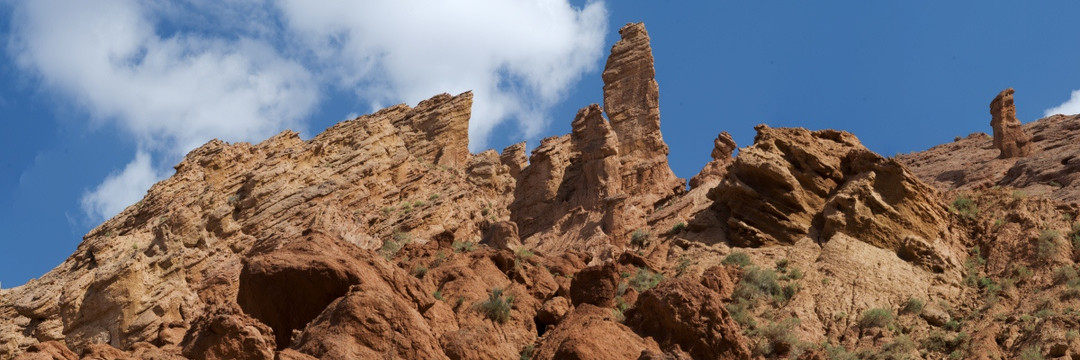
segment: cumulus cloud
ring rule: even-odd
[[[402,102],[413,104],[441,92],[456,93],[474,90],[473,115],[470,124],[470,147],[475,150],[482,149],[492,129],[504,120],[515,119],[522,136],[533,137],[546,127],[545,113],[583,74],[596,68],[602,55],[607,16],[603,2],[589,2],[582,8],[574,8],[565,0],[535,0],[515,1],[493,0],[429,1],[422,0],[368,1],[343,0],[314,2],[300,0],[282,0],[277,3],[283,13],[287,27],[298,34],[341,87],[351,89],[374,106]]]
[[[310,72],[298,62],[287,59],[266,42],[249,37],[211,37],[194,33],[177,33],[162,37],[154,23],[156,8],[144,8],[142,2],[123,0],[84,1],[74,0],[36,0],[17,4],[15,11],[9,48],[19,66],[38,75],[48,87],[73,99],[99,123],[113,123],[136,139],[140,154],[121,174],[109,178],[83,199],[87,213],[107,218],[123,208],[116,201],[132,202],[139,197],[124,196],[108,198],[121,190],[130,192],[121,195],[140,194],[164,174],[155,171],[146,150],[163,154],[166,161],[174,161],[191,149],[215,137],[230,141],[260,140],[287,128],[296,128],[317,102],[317,88]],[[131,190],[119,186],[139,186]]]
[[[107,218],[120,212],[129,205],[139,201],[150,187],[165,175],[159,172],[153,167],[150,154],[140,150],[133,161],[128,164],[122,171],[112,173],[96,189],[85,194],[82,200],[82,207],[87,214],[94,218]]]
[[[402,102],[413,104],[438,93],[474,91],[473,117],[470,126],[471,148],[481,150],[495,125],[514,119],[522,137],[536,137],[547,126],[546,113],[586,72],[595,71],[601,59],[607,16],[603,2],[590,0],[582,7],[571,6],[568,0],[336,1],[264,0],[194,0],[178,2],[123,0],[36,0],[13,3],[8,51],[19,68],[39,78],[43,88],[61,95],[89,114],[94,127],[109,126],[134,139],[138,152],[132,162],[83,196],[84,211],[97,221],[113,215],[140,197],[151,184],[169,174],[168,167],[188,151],[215,137],[228,141],[258,141],[288,128],[304,132],[306,121],[328,89],[351,94],[374,108]]]
[[[1058,114],[1064,114],[1069,115],[1076,114],[1080,114],[1080,90],[1076,90],[1071,93],[1070,99],[1058,106],[1045,111],[1044,116],[1048,116]]]

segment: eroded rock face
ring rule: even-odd
[[[640,333],[655,338],[665,349],[677,345],[697,359],[751,359],[749,341],[742,335],[740,327],[731,317],[721,301],[721,296],[702,285],[686,279],[678,279],[665,282],[639,296],[634,308],[628,311],[626,324]]]
[[[1032,153],[1030,144],[1032,137],[1024,132],[1022,125],[1016,117],[1016,112],[1013,97],[1014,91],[1011,87],[999,93],[990,104],[990,112],[992,116],[991,125],[993,129],[993,143],[1000,151],[1000,158],[1024,157]]]
[[[884,249],[898,249],[905,236],[913,234],[929,240],[946,236],[950,219],[939,193],[921,182],[897,161],[883,158],[869,151],[852,134],[833,130],[811,131],[798,128],[773,129],[760,124],[754,145],[742,150],[720,184],[709,192],[709,198],[715,201],[713,208],[726,223],[728,239],[739,246],[756,246],[774,244],[793,244],[804,236],[827,241],[834,233],[844,233]]]
[[[736,144],[729,134],[725,131],[720,133],[714,141],[714,148],[711,153],[712,160],[706,164],[702,170],[696,175],[690,179],[689,184],[692,189],[704,186],[709,187],[713,186],[721,180],[727,168],[734,160],[732,156],[733,152],[736,148]]]
[[[668,148],[660,132],[659,94],[649,36],[643,23],[631,23],[618,30],[622,38],[612,48],[602,76],[604,83],[604,111],[610,119],[612,128],[618,137],[621,166],[620,172],[623,185],[632,205],[650,211],[662,200],[682,191],[685,186],[685,181],[674,176],[667,162]]]
[[[576,308],[563,322],[540,341],[532,358],[538,360],[561,359],[636,359],[644,351],[660,353],[660,347],[649,338],[643,339],[626,326],[616,322],[610,309],[584,304]]]

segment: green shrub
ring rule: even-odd
[[[967,218],[972,219],[976,218],[979,214],[979,210],[976,203],[971,199],[965,196],[961,195],[954,200],[950,209],[953,212]]]
[[[527,360],[531,359],[532,355],[535,350],[535,344],[531,344],[522,349],[520,353],[519,360]]]
[[[466,252],[470,252],[475,249],[476,243],[469,241],[454,241],[451,245],[453,251],[459,253]]]
[[[863,312],[862,317],[859,321],[860,327],[864,329],[887,326],[892,321],[893,317],[891,310],[880,308],[873,308]]]
[[[1021,353],[1019,359],[1022,360],[1045,360],[1045,358],[1036,346],[1029,347]]]
[[[437,290],[432,293],[433,297],[438,300],[443,301],[444,299],[440,290]]]
[[[785,276],[789,279],[794,280],[798,280],[802,278],[803,274],[799,268],[794,268],[794,267],[789,270],[787,275]]]
[[[786,259],[780,259],[775,262],[776,267],[775,265],[776,270],[782,273],[787,272],[788,268],[787,268],[790,263],[789,259],[784,258]]]
[[[428,271],[427,267],[421,264],[422,265],[417,265],[413,270],[413,275],[421,279],[425,276]]]
[[[1043,230],[1038,239],[1036,245],[1036,257],[1042,261],[1049,260],[1054,255],[1059,252],[1059,239],[1061,236],[1059,232],[1051,229]]]
[[[678,233],[682,231],[686,228],[686,223],[684,222],[680,222],[676,224],[671,228],[670,233]]]
[[[733,297],[748,300],[755,300],[763,296],[775,296],[782,293],[782,289],[777,279],[777,275],[773,270],[763,269],[753,266],[751,266],[744,269],[741,279],[733,292]]]
[[[725,307],[728,311],[731,317],[744,329],[751,329],[756,327],[757,325],[750,311],[748,301],[739,299],[726,305]]]
[[[439,199],[440,197],[441,196],[437,193],[434,193],[430,195],[428,199],[430,201],[434,201]]]
[[[740,267],[746,267],[752,265],[752,261],[747,253],[739,251],[737,251],[728,255],[722,260],[722,264],[726,265],[730,265],[734,264]]]
[[[644,268],[639,268],[633,278],[629,279],[629,286],[640,293],[652,288],[659,284],[663,279],[663,275],[658,273],[654,273]]]
[[[800,319],[791,317],[779,322],[770,324],[763,328],[754,331],[750,334],[761,337],[764,341],[760,342],[755,350],[762,355],[784,355],[790,353],[799,342],[792,330],[800,324]]]
[[[405,232],[396,232],[392,235],[391,239],[385,240],[380,248],[379,253],[386,259],[391,259],[407,244],[411,242],[411,235]]]
[[[510,313],[514,300],[513,296],[503,296],[503,290],[499,288],[493,288],[488,299],[477,304],[476,308],[489,319],[500,323],[504,323],[510,319]]]
[[[905,303],[903,307],[900,312],[903,313],[918,314],[922,312],[924,305],[923,301],[914,297],[910,297]]]
[[[681,275],[693,264],[689,257],[684,255],[679,257],[677,265],[676,270],[677,275]]]
[[[646,231],[642,229],[637,229],[632,233],[631,238],[630,244],[635,247],[639,248],[643,248],[648,244],[651,234]]]

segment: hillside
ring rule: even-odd
[[[659,95],[648,34],[641,23],[624,26],[603,71],[603,103],[584,106],[572,121],[572,133],[545,139],[528,155],[524,143],[472,155],[467,149],[472,93],[440,94],[413,107],[399,105],[343,122],[306,141],[288,130],[258,144],[210,142],[190,152],[175,168],[175,175],[152,186],[145,198],[89,232],[72,255],[52,271],[17,288],[0,290],[0,359],[527,359],[801,359],[1080,358],[1080,281],[1076,261],[1080,260],[1079,189],[1074,183],[1080,116],[1053,116],[1020,126],[1009,89],[990,104],[995,138],[981,133],[921,152],[887,159],[869,150],[845,131],[758,126],[754,143],[738,150],[728,133],[717,134],[711,161],[688,183],[672,174],[660,126]]]

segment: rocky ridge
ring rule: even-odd
[[[686,186],[667,166],[667,146],[660,135],[658,89],[648,35],[642,23],[623,26],[604,71],[604,104],[584,106],[573,118],[571,134],[548,138],[528,155],[524,143],[470,155],[467,144],[472,93],[438,95],[413,107],[399,105],[335,125],[307,142],[288,130],[259,144],[210,142],[186,155],[173,176],[155,185],[143,200],[91,231],[71,256],[54,270],[18,288],[0,290],[0,359],[316,359],[396,358],[453,359],[529,358],[534,359],[967,358],[1080,357],[1080,319],[1079,230],[1070,167],[1074,147],[1068,140],[1080,127],[1080,117],[1055,116],[1024,126],[1030,142],[1013,132],[1006,142],[1031,151],[1019,157],[1004,157],[988,136],[976,135],[920,153],[888,159],[865,149],[854,135],[842,131],[758,126],[754,143],[732,157],[736,145],[725,132],[716,137],[711,161]],[[993,117],[1012,130],[1008,100],[1003,96]],[[1060,183],[1040,195],[1035,194],[1048,178]]]

